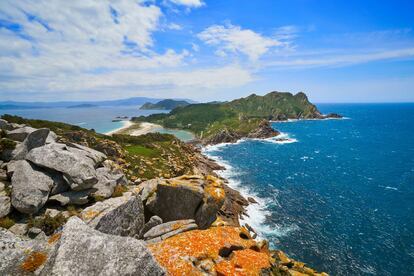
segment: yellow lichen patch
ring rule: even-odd
[[[84,221],[88,221],[94,218],[98,215],[100,214],[100,212],[93,210],[90,210],[86,211],[86,212],[82,214],[82,218]]]
[[[156,258],[166,269],[170,275],[198,275],[202,273],[194,265],[192,260],[196,259],[200,260],[209,259],[218,261],[224,259],[219,255],[220,249],[233,247],[245,249],[257,247],[257,243],[254,240],[247,238],[239,227],[233,227],[225,226],[223,227],[213,227],[206,230],[196,230],[185,232],[157,243],[148,246]],[[249,255],[254,255],[255,259],[254,263],[250,266],[246,265],[245,271],[254,275],[260,271],[259,267],[267,267],[270,257],[268,252],[258,252],[250,250],[242,255],[238,256],[231,265],[237,266],[245,263],[245,256]]]
[[[206,175],[206,180],[207,184],[205,188],[204,187],[204,191],[214,199],[217,203],[224,201],[225,197],[225,192],[222,185],[222,181],[214,176],[208,175],[207,177]]]
[[[227,275],[259,275],[261,270],[262,269],[271,267],[269,255],[265,253],[259,252],[249,249],[245,249],[243,250],[238,250],[233,252],[229,259],[224,259],[216,264],[216,270],[218,274]]]
[[[55,243],[56,241],[60,239],[62,234],[60,233],[55,233],[57,234],[53,234],[48,240],[48,243],[51,244]]]
[[[33,272],[37,270],[40,266],[44,264],[47,259],[47,255],[46,254],[42,252],[38,252],[34,251],[28,256],[26,258],[22,264],[21,263],[21,268],[25,271],[29,272]]]
[[[172,230],[176,230],[181,228],[183,225],[183,223],[179,222],[175,222],[177,223],[174,223],[171,227]]]

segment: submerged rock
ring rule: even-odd
[[[12,177],[12,194],[11,198],[13,207],[22,213],[31,214],[38,212],[43,207],[47,200],[50,190],[54,183],[52,178],[47,174],[43,172],[25,160],[20,160],[15,163],[15,170]]]
[[[145,223],[144,216],[144,210],[141,198],[130,193],[124,193],[124,196],[109,199],[101,202],[98,202],[82,211],[81,216],[82,220],[86,222],[90,226],[104,233],[122,236],[139,237]]]

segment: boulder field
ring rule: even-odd
[[[184,175],[168,179],[156,178],[139,183],[128,181],[121,169],[102,152],[71,142],[65,141],[47,128],[36,129],[25,125],[12,124],[0,119],[0,223],[0,275],[327,275],[319,274],[302,263],[291,260],[281,252],[270,249],[266,241],[258,240],[253,229],[249,225],[240,226],[239,218],[245,213],[245,207],[250,203],[254,204],[254,199],[245,199],[236,191],[226,185],[226,180],[220,178],[211,171],[194,175]],[[204,159],[203,168],[211,167]]]

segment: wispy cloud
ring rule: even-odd
[[[247,55],[251,61],[256,61],[263,55],[268,52],[271,48],[284,45],[284,43],[274,38],[262,35],[249,29],[244,29],[239,26],[235,26],[230,24],[225,25],[212,25],[197,35],[199,39],[210,45],[217,47],[216,53],[220,56],[226,56],[229,52],[234,54],[241,53]]]
[[[174,4],[188,7],[193,8],[198,8],[203,6],[206,4],[203,1],[199,0],[167,0]]]

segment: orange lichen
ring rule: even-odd
[[[265,253],[259,252],[249,249],[245,249],[243,250],[238,250],[233,252],[229,260],[225,259],[217,263],[215,267],[218,274],[227,275],[259,275],[261,270],[261,269],[270,267],[269,255]]]
[[[86,220],[90,220],[97,216],[100,212],[93,210],[90,210],[86,211],[86,212],[82,214],[82,219],[88,221]]]
[[[184,226],[184,224],[180,222],[175,222],[177,223],[174,223],[171,227],[172,230],[176,230],[182,228],[180,227]]]
[[[206,175],[206,180],[207,184],[205,188],[204,189],[205,192],[213,198],[217,202],[223,202],[225,198],[225,192],[223,188],[221,180],[213,176],[209,175],[207,177]]]
[[[21,268],[25,271],[29,272],[33,272],[37,270],[40,266],[44,264],[47,259],[47,255],[46,254],[42,252],[38,252],[34,251],[35,252],[30,253],[30,255],[26,257],[26,258],[22,264],[21,263]]]
[[[223,267],[227,264],[235,269],[240,266],[247,275],[255,275],[259,273],[261,268],[269,267],[269,255],[267,251],[263,252],[257,252],[247,248],[257,247],[257,243],[253,240],[245,236],[241,228],[225,226],[223,227],[215,227],[204,230],[196,230],[185,232],[157,243],[148,246],[158,261],[165,267],[170,275],[201,275],[201,271],[195,266],[191,260],[198,259],[198,260],[209,259],[216,260],[215,266],[215,270],[225,271]],[[244,249],[242,253],[235,253],[240,250],[233,251],[230,260],[226,260],[219,254],[222,249],[231,247]],[[251,264],[246,264],[249,257],[253,258]],[[223,273],[227,276],[232,274]]]
[[[51,244],[55,243],[56,241],[60,239],[62,234],[60,233],[55,233],[57,234],[53,234],[48,240],[48,243]]]

